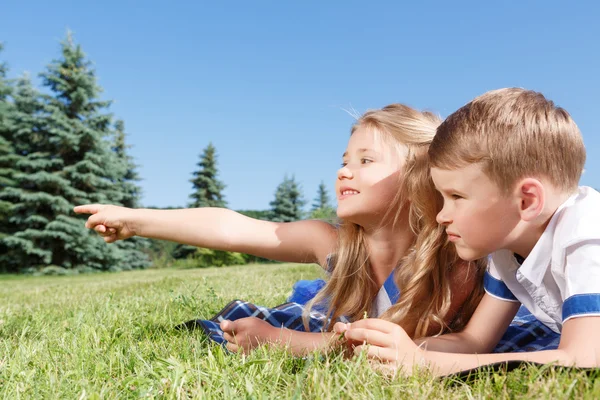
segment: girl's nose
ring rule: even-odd
[[[337,176],[339,180],[344,179],[352,179],[353,177],[352,171],[348,167],[347,165],[342,167],[338,170]]]

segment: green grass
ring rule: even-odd
[[[511,372],[483,374],[468,384],[448,379],[435,379],[426,375],[391,380],[372,371],[365,359],[343,360],[339,356],[294,358],[277,349],[260,348],[248,356],[228,354],[206,340],[201,333],[174,331],[174,325],[196,317],[209,318],[232,299],[239,298],[270,306],[284,302],[294,281],[321,276],[318,268],[312,265],[276,264],[194,270],[157,270],[59,277],[0,277],[0,397],[7,399],[67,398],[71,399],[138,398],[358,398],[600,398],[600,383],[580,372],[563,372],[550,368],[529,368]]]

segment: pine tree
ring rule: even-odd
[[[303,218],[303,212],[302,208],[306,204],[299,184],[295,181],[295,177],[293,176],[289,178],[285,175],[283,182],[277,187],[274,200],[270,202],[271,210],[271,220],[277,222],[289,222],[299,220]]]
[[[336,215],[335,209],[330,205],[329,195],[326,188],[324,182],[321,182],[318,188],[317,196],[314,200],[311,211],[310,217],[313,219],[331,220],[335,219]]]
[[[115,134],[113,148],[121,169],[119,176],[118,183],[122,197],[121,204],[126,207],[134,208],[139,206],[141,195],[141,187],[136,183],[140,181],[133,158],[128,152],[131,146],[126,143],[125,123],[121,120],[117,120],[114,125],[114,130]],[[141,237],[134,237],[124,241],[118,241],[117,245],[123,253],[123,258],[120,264],[122,269],[126,270],[131,269],[142,269],[148,267],[150,264],[148,257],[142,250],[149,252],[149,249],[151,244],[149,240]]]
[[[43,107],[39,93],[33,88],[29,77],[26,75],[18,80],[12,96],[14,100],[13,109],[8,118],[11,145],[15,152],[15,172],[13,176],[14,184],[6,187],[0,193],[0,201],[10,203],[10,213],[3,227],[4,236],[0,240],[0,264],[4,271],[14,272],[39,265],[47,265],[51,263],[52,249],[38,245],[47,238],[43,229],[53,218],[57,212],[68,212],[68,205],[63,198],[43,190],[45,188],[50,189],[59,182],[65,183],[63,179],[55,173],[62,168],[62,160],[52,159],[45,149],[48,145],[50,135],[42,131],[44,122],[41,114]]]
[[[318,209],[322,209],[326,208],[331,207],[329,203],[329,195],[327,192],[326,186],[322,180],[318,188],[317,196],[314,200],[311,211],[314,211]]]
[[[116,155],[121,169],[118,181],[122,198],[120,202],[123,206],[133,208],[138,207],[141,196],[141,187],[136,183],[141,180],[137,172],[137,166],[128,152],[131,146],[126,143],[125,123],[121,120],[117,120],[114,125],[115,135],[113,149]]]
[[[61,45],[61,57],[53,61],[41,75],[44,84],[52,93],[40,96],[32,87],[28,79],[22,79],[17,85],[14,102],[17,112],[13,120],[13,146],[20,158],[17,164],[19,170],[17,187],[5,189],[0,200],[8,199],[15,204],[10,219],[10,228],[14,232],[0,240],[0,262],[12,270],[36,270],[50,265],[63,268],[92,269],[121,269],[127,251],[117,246],[107,246],[99,236],[83,227],[85,217],[73,215],[72,209],[74,205],[88,203],[120,203],[125,196],[119,183],[125,170],[110,145],[114,138],[111,126],[112,116],[106,111],[110,102],[97,100],[101,90],[96,83],[95,73],[79,45],[75,45],[69,35]]]
[[[216,178],[218,174],[216,149],[211,142],[203,151],[197,166],[200,168],[192,173],[194,177],[191,181],[193,185],[193,192],[190,196],[193,200],[189,206],[194,208],[199,207],[226,207],[227,205],[222,192],[226,186]],[[198,248],[188,245],[178,245],[172,253],[173,257],[177,259],[186,258],[197,252]]]
[[[218,179],[216,148],[210,143],[204,150],[197,165],[199,169],[193,173],[194,177],[191,181],[192,182],[194,191],[190,196],[193,200],[189,207],[226,207],[227,205],[222,192],[226,186]]]
[[[15,166],[17,158],[12,142],[12,129],[10,121],[15,111],[14,106],[9,100],[12,88],[9,82],[6,78],[8,67],[5,62],[0,62],[0,239],[8,234],[7,227],[9,217],[12,210],[13,203],[6,200],[2,200],[2,195],[5,188],[16,186],[15,176],[17,173]],[[0,54],[4,48],[0,42]]]

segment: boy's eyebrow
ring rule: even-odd
[[[441,193],[452,193],[461,195],[465,195],[465,193],[464,192],[453,187],[441,188],[434,185],[437,191],[438,191]]]

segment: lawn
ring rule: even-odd
[[[235,267],[185,270],[168,269],[58,277],[11,276],[0,278],[0,396],[5,399],[65,398],[73,399],[148,398],[393,398],[600,398],[600,383],[583,373],[558,371],[553,368],[526,368],[508,373],[486,373],[467,383],[452,379],[436,379],[424,374],[418,377],[389,379],[374,372],[362,357],[344,361],[340,356],[295,358],[277,349],[260,348],[248,356],[229,354],[205,339],[200,332],[176,331],[172,326],[193,318],[209,318],[232,299],[239,298],[260,304],[274,306],[285,301],[294,281],[321,276],[319,268],[313,265],[274,264]]]

